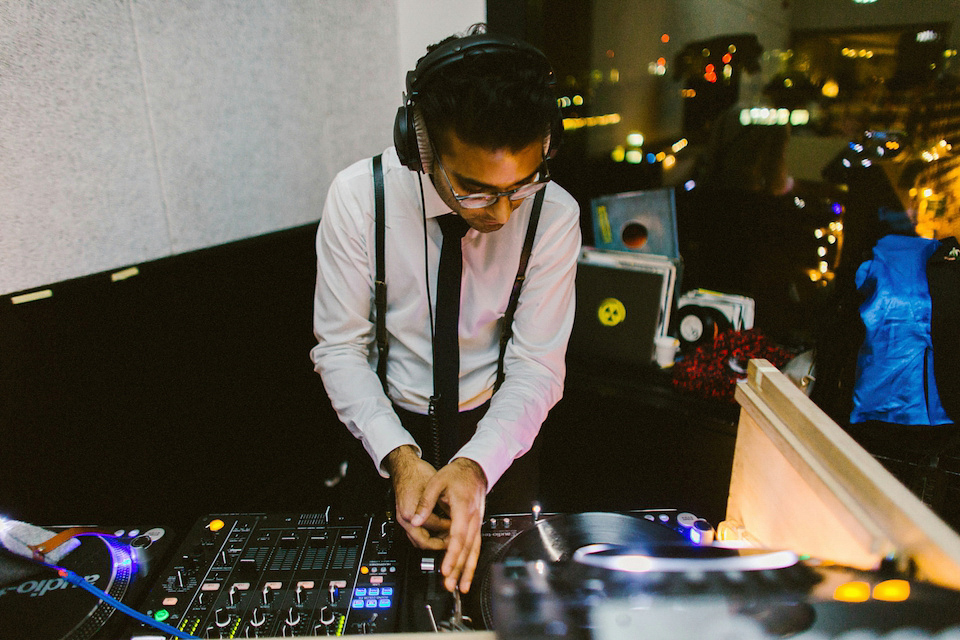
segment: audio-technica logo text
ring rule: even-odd
[[[49,592],[67,588],[76,588],[76,585],[72,585],[65,579],[59,577],[40,580],[26,580],[18,585],[2,588],[0,588],[0,597],[11,595],[18,595],[32,597],[43,596]],[[84,580],[90,584],[95,584],[100,577],[99,573],[84,576]]]

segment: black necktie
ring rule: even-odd
[[[434,434],[436,459],[434,463],[439,468],[451,458],[459,447],[458,409],[459,397],[459,351],[458,328],[462,267],[461,240],[470,227],[459,215],[449,214],[438,217],[443,237],[437,282],[436,319],[434,342],[434,384],[436,407],[435,423],[439,432]]]

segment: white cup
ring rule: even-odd
[[[674,365],[676,356],[680,343],[678,339],[668,336],[660,336],[655,339],[655,358],[658,365],[662,368],[666,368]]]

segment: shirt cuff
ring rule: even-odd
[[[495,433],[482,433],[478,430],[477,434],[457,452],[454,458],[467,458],[477,463],[481,468],[486,476],[488,493],[513,462],[514,458],[509,452],[507,447]]]
[[[364,443],[366,449],[377,466],[379,474],[385,478],[390,478],[389,472],[385,468],[385,459],[392,451],[398,447],[406,445],[412,446],[416,451],[418,456],[422,457],[422,450],[408,431],[402,427],[397,417],[383,418],[367,425],[363,431]]]

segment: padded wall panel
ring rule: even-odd
[[[0,3],[0,204],[0,292],[9,292],[76,276],[78,264],[88,273],[168,254],[169,242],[129,6],[123,1],[79,2],[68,0]]]
[[[171,0],[156,0],[133,4],[170,220],[173,251],[179,253],[318,219],[330,180],[347,163],[386,148],[398,97],[384,91],[394,80],[395,23],[389,3],[321,2],[248,2],[184,3]]]
[[[304,224],[319,217],[328,185],[336,171],[355,160],[377,153],[390,144],[393,118],[399,100],[396,2],[357,2],[353,0],[176,2],[169,0],[21,0],[0,3],[0,265],[0,293],[13,292]]]

